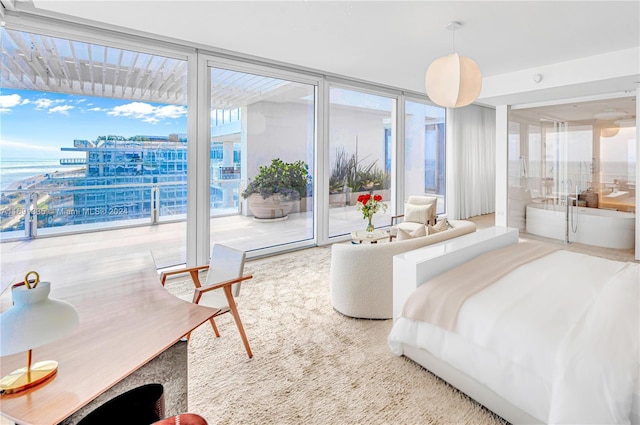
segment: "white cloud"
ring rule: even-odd
[[[135,102],[124,105],[118,106],[112,109],[107,115],[131,117],[142,120],[149,123],[155,124],[164,119],[171,118],[177,118],[186,115],[187,111],[184,106],[170,105],[159,107],[155,107],[150,104],[142,102]]]
[[[174,105],[167,105],[156,109],[156,115],[161,118],[178,118],[182,116],[186,115],[187,111],[186,107],[182,106]]]
[[[41,98],[35,100],[36,108],[37,109],[45,109],[50,107],[53,102],[51,99]]]
[[[91,108],[87,109],[87,111],[94,112],[108,111],[108,109],[104,108],[96,107]]]
[[[156,108],[149,104],[140,102],[134,102],[132,103],[115,107],[108,115],[121,116],[133,116],[137,118],[141,118],[152,114]]]
[[[157,124],[160,120],[154,117],[147,117],[142,121],[153,124]]]
[[[67,105],[63,105],[61,106],[57,106],[49,109],[47,113],[59,113],[64,115],[68,115],[68,111],[75,108],[74,107],[74,106]]]
[[[0,108],[0,112],[3,113],[7,113],[12,112],[12,109],[8,108]]]
[[[11,94],[13,95],[8,95],[0,96],[0,107],[4,110],[21,104],[21,96],[17,94]]]

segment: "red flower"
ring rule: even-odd
[[[371,219],[375,213],[381,209],[386,212],[387,205],[381,202],[382,200],[382,195],[363,194],[358,196],[356,206],[357,210],[362,212],[363,218],[367,219],[367,218]]]

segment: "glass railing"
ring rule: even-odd
[[[39,187],[26,189],[4,190],[0,193],[0,241],[5,241],[26,238],[31,239],[41,236],[83,232],[130,226],[151,225],[186,220],[187,189],[185,181],[152,183],[49,187]],[[229,178],[223,179],[218,178],[212,181],[211,190],[211,217],[238,213],[240,179]]]

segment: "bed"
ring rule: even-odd
[[[388,339],[391,352],[409,357],[512,423],[574,423],[587,424],[640,423],[639,353],[638,348],[640,314],[639,309],[640,263],[614,261],[568,251],[557,246],[538,242],[515,242],[512,233],[507,243],[496,244],[496,229],[483,236],[480,231],[447,247],[434,247],[394,257],[394,325]]]

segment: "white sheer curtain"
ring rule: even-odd
[[[464,219],[470,217],[495,212],[495,178],[496,174],[495,131],[495,110],[489,108],[473,105],[464,108],[452,109],[450,115],[450,125],[451,137],[448,143],[449,170],[447,178],[449,184],[447,193],[448,203],[447,216],[453,219]]]

